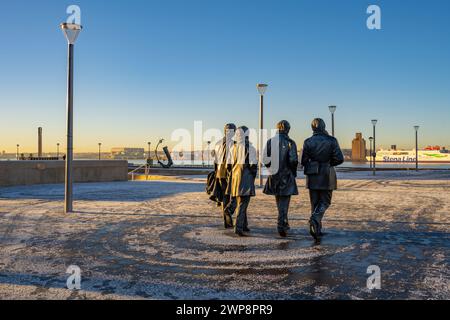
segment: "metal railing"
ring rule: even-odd
[[[137,172],[143,169],[145,169],[144,173],[146,177],[146,180],[148,180],[149,172],[150,167],[149,164],[144,164],[129,172],[128,173],[129,176],[131,176],[131,181],[134,181],[134,177]]]

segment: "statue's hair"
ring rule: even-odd
[[[312,130],[316,132],[324,132],[326,128],[326,125],[323,119],[319,118],[316,118],[312,121],[311,126]]]
[[[237,128],[235,136],[236,137],[236,141],[240,141],[242,142],[247,139],[248,139],[248,131],[249,131],[248,127],[244,126],[241,126]]]
[[[248,129],[249,130],[247,126],[243,125],[244,126],[240,126],[240,127],[236,129],[240,130],[239,129],[243,131],[245,133],[247,133]]]
[[[291,128],[289,122],[286,120],[281,120],[283,121],[278,122],[276,126],[276,130],[277,128],[279,132],[282,133],[288,134]]]
[[[230,130],[236,131],[236,125],[233,123],[229,123],[224,126],[224,131],[226,135],[227,131],[232,131]]]

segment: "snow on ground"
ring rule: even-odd
[[[273,197],[262,195],[260,189],[249,205],[250,235],[244,238],[235,237],[231,231],[222,229],[220,210],[204,194],[204,177],[171,177],[165,180],[107,183],[75,184],[75,214],[63,214],[64,185],[43,185],[0,188],[0,298],[7,299],[300,299],[450,299],[449,239],[450,211],[450,171],[382,171],[373,177],[370,172],[339,172],[339,190],[334,194],[333,203],[324,220],[325,236],[321,244],[316,246],[306,231],[310,208],[302,175],[298,179],[301,195],[292,199],[290,216],[291,232],[287,239],[280,238],[276,232],[276,209]],[[78,265],[82,273],[81,291],[70,291],[66,287],[68,265]],[[368,265],[378,265],[381,270],[382,290],[369,290],[366,285]]]

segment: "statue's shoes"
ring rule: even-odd
[[[310,225],[309,230],[312,237],[316,240],[318,240],[320,237],[321,236],[320,229],[318,225],[314,220],[310,220]]]
[[[279,235],[284,238],[287,237],[287,233],[285,231],[281,231],[280,230]]]

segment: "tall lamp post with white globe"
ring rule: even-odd
[[[373,158],[373,174],[375,177],[376,173],[376,125],[378,121],[375,119],[373,120],[371,120],[373,127],[373,152],[372,156]]]
[[[211,155],[210,149],[211,141],[207,141],[208,149],[207,153],[208,152],[207,156],[208,154],[207,161],[207,165],[209,168],[210,164],[210,153]]]
[[[62,23],[60,26],[68,42],[68,53],[67,96],[67,145],[65,169],[65,207],[64,209],[65,213],[69,213],[73,212],[73,67],[74,45],[79,34],[82,29],[81,25],[70,23]]]
[[[335,134],[335,130],[334,115],[335,112],[337,107],[335,106],[329,106],[329,110],[331,114],[332,124],[332,135],[334,138]]]
[[[259,187],[263,186],[262,168],[263,150],[263,131],[264,125],[263,120],[264,120],[263,116],[264,108],[264,95],[267,89],[268,85],[266,84],[257,84],[257,89],[260,95],[260,102],[259,123],[259,128],[258,149],[258,173]]]

